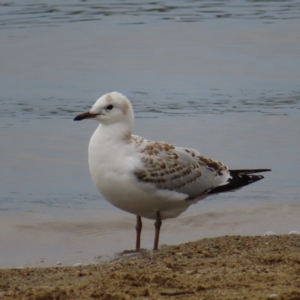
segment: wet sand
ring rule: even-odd
[[[300,299],[300,235],[274,235],[270,236],[227,236],[205,239],[176,246],[163,247],[155,252],[142,251],[138,253],[124,251],[114,260],[108,263],[73,267],[6,269],[0,270],[0,298],[5,300],[14,299],[48,300],[57,299],[192,299]]]

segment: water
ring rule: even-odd
[[[202,154],[221,161],[233,168],[273,168],[264,180],[237,192],[211,197],[194,206],[175,220],[164,221],[160,243],[173,244],[206,237],[228,234],[262,234],[269,230],[282,234],[294,230],[300,231],[299,180],[300,176],[299,147],[300,96],[299,92],[300,64],[300,1],[161,1],[157,2],[91,1],[78,1],[71,3],[56,1],[11,1],[0,4],[0,120],[1,140],[0,163],[0,267],[38,266],[55,265],[57,261],[67,264],[78,262],[89,263],[110,257],[116,252],[134,247],[134,216],[119,211],[106,202],[97,192],[91,181],[87,165],[87,144],[96,124],[92,122],[71,122],[77,113],[87,110],[100,95],[116,89],[132,99],[136,117],[135,133],[154,140],[168,141],[175,144],[198,149]],[[145,220],[142,247],[151,248],[153,240],[153,223]]]

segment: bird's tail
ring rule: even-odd
[[[248,170],[250,169],[246,169],[242,170],[229,170],[230,174],[230,178],[228,180],[224,185],[211,189],[207,194],[211,194],[225,192],[238,189],[242,187],[260,180],[264,178],[264,176],[260,175],[251,175],[251,174],[264,172],[271,171],[271,169],[256,169]]]

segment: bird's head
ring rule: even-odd
[[[121,124],[127,127],[131,131],[133,126],[134,118],[134,113],[130,101],[123,95],[117,92],[111,92],[100,97],[95,103],[89,111],[80,114],[75,117],[73,121],[80,121],[84,119],[94,119],[100,122],[101,124],[106,125]]]

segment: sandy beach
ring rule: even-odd
[[[293,235],[249,236],[227,236],[205,239],[176,246],[166,246],[154,252],[145,250],[138,253],[130,251],[125,251],[117,256],[113,261],[107,263],[72,267],[0,269],[0,298],[4,300],[13,299],[51,300],[58,299],[191,299],[286,299],[293,300],[300,299],[300,235]]]

